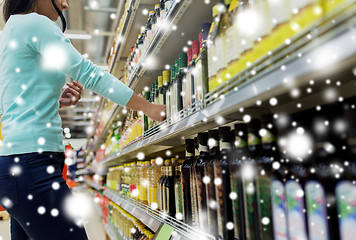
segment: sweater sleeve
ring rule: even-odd
[[[37,14],[32,16],[24,25],[22,28],[22,35],[25,34],[24,39],[29,46],[33,51],[38,52],[41,56],[41,67],[45,70],[58,70],[63,72],[83,85],[85,89],[89,89],[98,94],[118,104],[123,106],[127,105],[133,94],[132,90],[111,74],[105,71],[83,56],[75,49],[68,38],[67,39],[58,26],[58,25],[46,17]]]

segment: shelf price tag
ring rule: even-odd
[[[155,237],[155,239],[164,240],[169,240],[172,235],[172,234],[174,230],[172,227],[166,224],[163,224],[159,230]]]

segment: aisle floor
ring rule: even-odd
[[[105,232],[101,219],[96,212],[94,208],[94,202],[85,188],[86,187],[78,187],[72,190],[75,195],[82,195],[83,197],[88,198],[88,202],[92,203],[91,204],[90,209],[88,216],[84,217],[83,216],[83,220],[85,227],[89,240],[105,240],[106,238]],[[0,240],[10,240],[10,222],[9,220],[7,221],[0,221]]]

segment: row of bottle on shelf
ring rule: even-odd
[[[145,54],[150,44],[166,18],[175,0],[161,0],[160,3],[155,5],[154,11],[149,11],[149,17],[147,21],[144,29],[142,29],[140,34],[139,34],[134,47],[131,48],[131,52],[127,60],[126,72],[125,76],[127,81],[129,80],[136,67],[140,61],[141,57]]]
[[[200,108],[202,100],[208,92],[214,90],[217,86],[272,50],[284,44],[285,40],[300,32],[317,19],[321,18],[323,13],[327,13],[346,0],[330,1],[332,0],[321,1],[317,0],[299,1],[290,0],[286,1],[265,0],[249,1],[225,0],[223,4],[216,5],[213,10],[214,22],[202,24],[199,40],[193,41],[186,53],[180,53],[174,63],[170,66],[170,70],[165,70],[142,95],[145,99],[153,103],[166,105],[166,116],[169,122],[173,123]],[[119,125],[108,137],[104,144],[105,148],[100,150],[103,154],[99,154],[98,160],[104,159],[108,155],[121,150],[148,130],[157,124],[146,116],[133,111],[123,125]],[[155,11],[156,16],[164,16],[162,10],[168,11],[173,1],[160,1],[160,11]],[[261,29],[244,35],[241,31],[248,31],[240,23],[251,22]],[[153,21],[152,11],[148,22],[157,22]],[[250,16],[256,16],[251,21],[247,21]],[[149,31],[157,30],[156,26]],[[248,39],[242,39],[238,36],[243,36]],[[161,17],[157,21],[162,21]],[[262,20],[266,18],[271,20]],[[183,109],[187,110],[182,113]]]
[[[107,179],[108,186],[165,213],[194,227],[208,232],[220,239],[300,239],[351,240],[355,236],[356,216],[356,164],[353,160],[355,156],[356,116],[354,99],[347,102],[319,107],[289,116],[263,116],[261,120],[253,119],[248,123],[237,123],[233,132],[229,127],[221,127],[217,130],[211,130],[207,133],[199,133],[196,141],[186,138],[186,157],[184,163],[180,160],[165,160],[162,166],[162,158],[158,165],[156,160],[129,164],[110,169]]]
[[[181,53],[170,68],[170,72],[166,70],[155,81],[151,86],[148,92],[144,93],[146,99],[157,104],[165,104],[167,109],[167,118],[173,123],[183,117],[178,113],[184,109],[188,110],[185,114],[191,113],[187,107],[199,108],[198,104],[208,92],[213,90],[221,84],[276,48],[284,44],[286,39],[288,39],[322,16],[322,13],[330,10],[330,5],[337,6],[335,1],[269,1],[228,1],[224,5],[220,4],[214,7],[213,12],[214,22],[202,24],[198,40],[192,42],[186,53]],[[238,31],[246,31],[246,17],[256,16],[252,24],[256,24],[256,32],[243,34]],[[145,131],[156,124],[148,119],[145,125]],[[237,23],[244,22],[245,29]],[[235,21],[241,15],[240,22]],[[247,40],[240,38],[248,36]]]
[[[154,238],[154,232],[148,228],[138,219],[113,202],[110,202],[109,207],[110,211],[109,212],[109,219],[117,229],[120,235],[126,239],[135,240],[149,240]]]

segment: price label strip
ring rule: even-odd
[[[157,240],[169,240],[171,237],[174,230],[172,227],[166,224],[163,224],[161,228],[159,230],[154,239]]]

